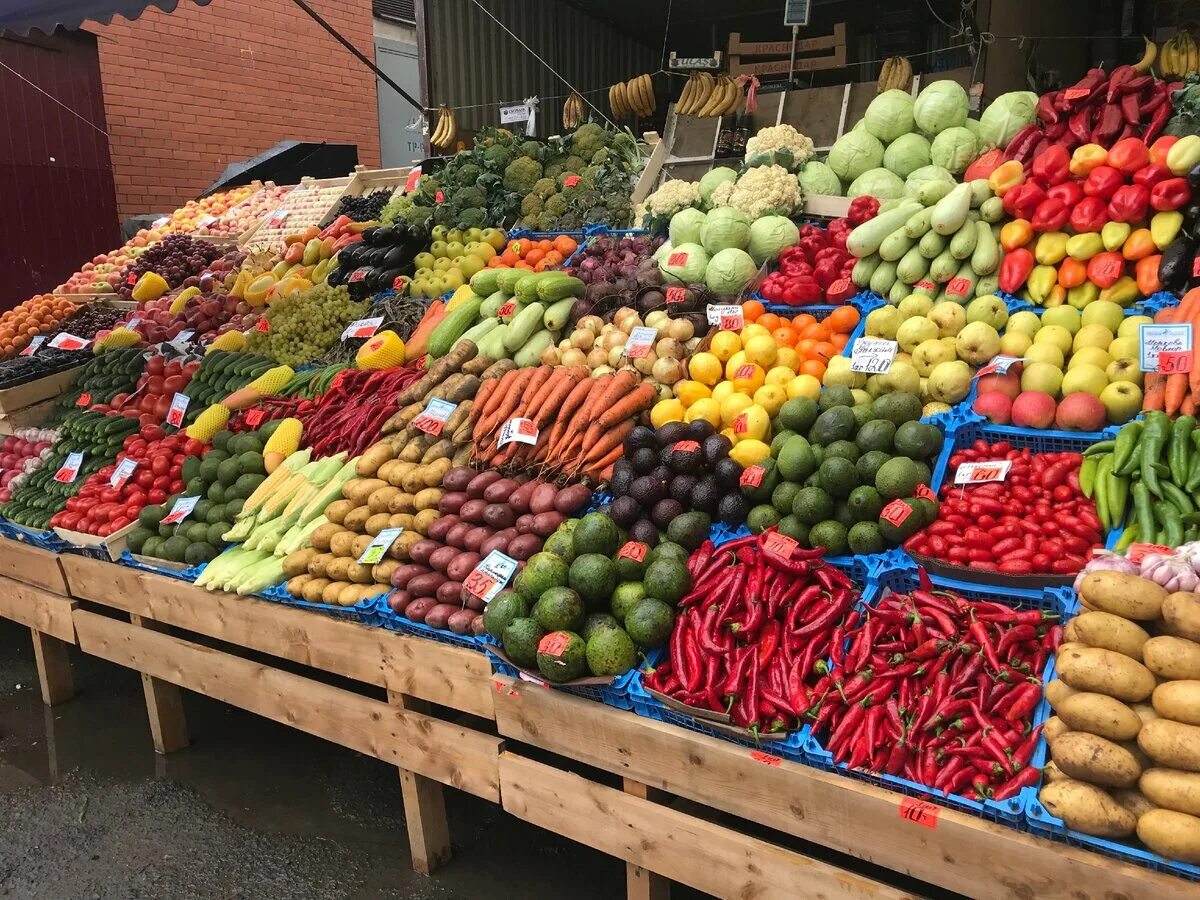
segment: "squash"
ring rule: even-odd
[[[428,350],[429,356],[434,359],[446,356],[465,332],[477,321],[482,303],[482,299],[476,296],[446,314],[429,337]],[[541,321],[539,312],[537,321]]]

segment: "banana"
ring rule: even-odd
[[[688,79],[675,105],[676,116],[685,114],[691,96],[694,92],[696,84],[696,77],[694,73],[688,77]]]
[[[1176,69],[1175,39],[1173,38],[1163,43],[1159,56],[1159,66],[1160,72],[1164,78],[1169,78],[1175,75]]]
[[[647,116],[651,116],[655,113],[656,104],[653,83],[649,74],[641,74],[639,78],[642,94]]]
[[[704,92],[704,81],[700,73],[693,73],[692,77],[693,81],[692,89],[689,95],[687,106],[683,109],[683,114],[688,115],[694,115],[699,106],[702,97]]]
[[[635,76],[626,83],[626,93],[630,100],[631,105],[636,116],[643,117],[647,115],[644,102],[644,98],[641,96],[640,81],[638,76]]]
[[[731,94],[725,106],[720,113],[723,116],[733,115],[738,111],[742,103],[743,97],[743,93],[741,87],[736,81],[730,78],[731,90]]]
[[[715,89],[716,83],[711,74],[707,72],[699,72],[700,84],[700,89],[691,109],[689,111],[690,114],[699,116]]]
[[[711,117],[717,114],[718,111],[723,108],[727,95],[727,84],[725,76],[721,76],[721,78],[717,81],[713,91],[705,105],[698,114],[703,117]]]
[[[1152,40],[1144,37],[1144,50],[1142,58],[1133,66],[1139,73],[1145,73],[1149,71],[1154,62],[1157,55],[1157,47]]]
[[[431,145],[443,148],[447,147],[453,138],[452,112],[444,104],[439,106],[439,118],[431,139]]]
[[[897,65],[897,57],[890,57],[885,59],[881,69],[877,85],[877,94],[882,94],[891,87],[894,76],[894,71]]]
[[[621,119],[621,109],[618,94],[619,83],[610,86],[609,93],[609,102],[610,110],[614,119]]]
[[[1187,50],[1187,57],[1186,70],[1181,74],[1185,75],[1195,73],[1200,66],[1200,49],[1189,33],[1184,32],[1184,40]]]
[[[627,118],[630,114],[632,109],[624,82],[617,82],[615,86],[619,105],[621,118]]]

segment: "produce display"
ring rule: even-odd
[[[0,361],[0,389],[6,389],[28,383],[82,365],[88,361],[84,352],[59,350],[51,348],[39,350],[36,355],[24,356],[19,355],[9,360]]]
[[[0,357],[11,357],[26,347],[34,337],[52,332],[79,308],[67,298],[46,294],[31,298],[4,312],[0,317]]]
[[[338,340],[348,323],[364,317],[369,309],[366,303],[353,301],[347,288],[318,284],[276,299],[259,318],[260,325],[246,335],[245,350],[267,357],[281,364],[294,366],[310,362],[322,356]]]
[[[192,233],[196,236],[226,237],[235,238],[247,232],[261,221],[263,217],[278,207],[283,198],[292,188],[288,186],[281,187],[268,182],[261,187],[217,216],[215,221],[208,221],[214,214],[210,212],[199,219]]]
[[[12,495],[43,462],[52,455],[52,446],[59,438],[58,430],[51,428],[22,428],[0,439],[0,503],[10,501]]]
[[[111,404],[115,397],[132,391],[136,382],[148,365],[143,352],[133,347],[109,349],[86,360],[73,377],[71,382],[55,402],[56,409],[63,412],[79,408],[89,408],[94,404]],[[34,359],[41,357],[40,352]]]
[[[603,235],[587,241],[579,254],[565,270],[567,274],[578,277],[586,286],[581,300],[572,310],[573,317],[577,319],[593,313],[603,315],[610,305],[632,305],[641,289],[661,286],[662,278],[654,254],[665,244],[662,236],[639,235],[619,238]]]
[[[265,217],[248,238],[248,247],[276,249],[283,244],[286,237],[300,230],[318,226],[335,200],[343,194],[346,186],[346,179],[341,179],[332,184],[321,184],[310,179],[303,179],[300,184],[291,189]]]
[[[852,227],[868,220],[877,213],[879,202],[869,197],[860,197],[853,200],[848,218],[834,218],[825,229],[810,224],[801,226],[796,236],[780,250],[751,246],[751,255],[756,263],[766,262],[777,257],[779,265],[763,279],[758,292],[765,301],[790,306],[843,303],[857,292],[851,278],[856,261],[846,249],[846,242]]]
[[[1156,372],[1146,372],[1144,386],[1143,409],[1150,411],[1164,411],[1169,417],[1194,414],[1200,401],[1200,374],[1191,374],[1197,369],[1193,364],[1188,372],[1176,371],[1168,373]],[[1200,292],[1193,289],[1186,294],[1178,307],[1162,309],[1153,316],[1154,323],[1170,323],[1191,324],[1194,330],[1197,317],[1200,312]]]
[[[147,248],[122,270],[115,290],[121,299],[141,301],[157,299],[170,289],[197,283],[200,275],[210,264],[223,255],[223,250],[212,243],[174,232]]]
[[[196,200],[189,200],[181,207],[171,213],[161,227],[168,232],[195,233],[202,227],[201,223],[212,224],[210,220],[219,219],[243,201],[256,193],[256,188],[253,184],[234,187],[224,191],[218,191]]]
[[[361,299],[395,287],[399,278],[411,279],[415,272],[414,258],[418,255],[418,251],[428,240],[428,233],[421,229],[414,229],[402,224],[398,226],[367,227],[361,232],[362,240],[345,246],[336,255],[336,267],[330,273],[327,280],[334,286],[345,285],[354,299]],[[462,279],[452,287],[461,286]]]
[[[120,248],[106,253],[101,253],[85,263],[63,283],[54,288],[54,294],[113,294],[125,280],[123,273],[128,265],[150,246],[162,240],[166,231],[152,228],[140,230]]]

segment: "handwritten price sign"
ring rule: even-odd
[[[648,355],[653,344],[657,337],[657,329],[652,327],[640,326],[632,329],[629,337],[624,347],[626,357],[632,359],[642,358]]]
[[[74,452],[69,454],[54,476],[55,481],[61,483],[72,483],[75,481],[83,461],[83,452]]]
[[[118,464],[110,479],[110,487],[119,489],[132,475],[138,464],[138,460],[128,457]]]
[[[1011,460],[990,461],[962,463],[958,467],[955,474],[954,484],[965,485],[1005,480],[1011,467]]]
[[[899,526],[911,515],[913,511],[911,507],[901,499],[895,499],[886,505],[880,514],[880,518],[895,526]]]
[[[644,543],[636,541],[628,541],[618,550],[617,558],[628,558],[638,562],[644,561],[648,551],[648,546]]]
[[[497,551],[493,551],[481,560],[464,581],[463,586],[466,591],[486,603],[490,602],[507,584],[517,570],[517,561]]]
[[[940,813],[940,808],[933,804],[920,800],[906,797],[900,800],[899,814],[900,818],[906,821],[932,830],[936,830]]]
[[[179,428],[183,423],[190,400],[190,397],[183,393],[177,392],[174,395],[165,420],[166,424]]]
[[[50,341],[49,346],[56,349],[60,349],[68,351],[74,351],[83,349],[89,345],[91,341],[65,332],[61,332]]]
[[[689,257],[688,252],[674,252],[668,256],[668,266],[682,266],[686,265]]]
[[[199,496],[191,496],[187,497],[181,497],[176,501],[168,515],[161,520],[161,524],[170,525],[177,525],[186,519],[194,509],[200,498]]]
[[[433,398],[427,404],[425,408],[412,422],[412,427],[436,437],[441,433],[446,423],[457,407],[456,404],[441,399]]]
[[[780,556],[789,559],[794,551],[799,545],[797,541],[785,535],[773,531],[767,534],[763,544],[764,550]]]
[[[720,305],[709,304],[706,309],[706,318],[709,324],[717,326],[723,330],[732,331],[740,331],[744,326],[745,322],[742,307],[734,304]]]
[[[898,342],[876,338],[867,338],[863,337],[856,340],[853,348],[850,367],[852,371],[873,374],[885,374],[889,372],[898,348]]]
[[[687,289],[679,286],[671,286],[666,288],[665,295],[665,302],[668,304],[676,304],[684,302],[688,299],[688,293]]]
[[[1193,346],[1193,331],[1191,322],[1178,324],[1144,324],[1139,327],[1140,367],[1142,371],[1170,373],[1190,371]],[[1165,362],[1169,370],[1161,368]],[[1183,354],[1187,356],[1186,362],[1182,358]]]
[[[514,418],[505,422],[501,429],[498,440],[497,448],[502,448],[511,442],[519,442],[531,445],[536,444],[540,431],[532,420],[525,418]]]

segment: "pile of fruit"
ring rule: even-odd
[[[122,270],[115,290],[121,299],[141,301],[157,298],[172,288],[184,286],[189,278],[196,278],[216,260],[223,255],[223,250],[212,243],[181,234],[169,234],[160,241],[150,246]]]
[[[493,228],[473,228],[463,229],[434,226],[431,231],[427,249],[412,256],[413,271],[407,292],[414,297],[435,298],[454,291],[471,280],[474,274],[503,256],[500,251],[505,247],[506,237],[504,231]]]
[[[257,192],[256,185],[244,185],[213,193],[196,200],[189,200],[181,207],[173,211],[160,228],[168,232],[199,233],[202,228],[211,226],[231,210]]]
[[[4,312],[0,317],[0,358],[13,356],[29,344],[36,336],[51,333],[79,307],[66,298],[45,294],[31,298]]]
[[[286,237],[304,229],[317,226],[323,220],[334,200],[345,191],[346,182],[320,185],[307,177],[284,196],[276,206],[268,212],[259,225],[249,237],[248,247],[275,250],[282,246]]]
[[[245,347],[247,352],[261,355],[281,364],[295,366],[310,362],[322,356],[338,340],[348,324],[365,316],[369,307],[367,303],[352,301],[346,288],[319,284],[277,298],[258,319],[259,324],[246,336]]]
[[[192,233],[196,236],[229,237],[237,237],[247,232],[259,223],[264,216],[279,206],[284,196],[291,190],[290,186],[281,187],[268,182],[256,191],[230,207],[214,221],[208,221],[212,214],[201,217]]]
[[[54,294],[111,294],[117,292],[119,285],[125,282],[125,269],[150,246],[158,242],[165,236],[166,232],[158,229],[141,229],[121,247],[108,253],[102,253],[85,263],[63,283],[54,288]]]

